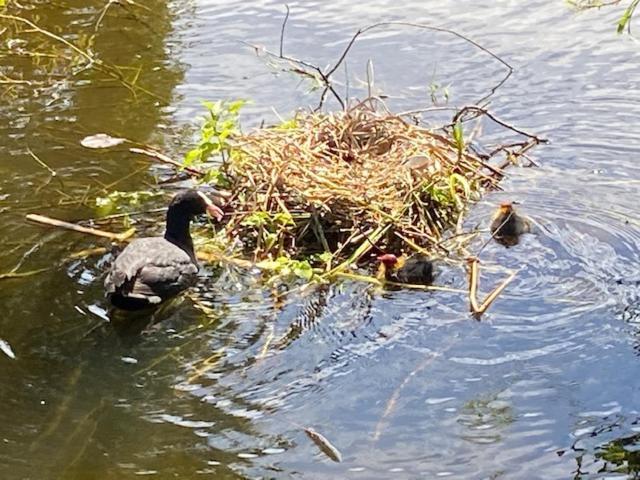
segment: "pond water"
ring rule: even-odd
[[[94,199],[114,190],[150,190],[168,171],[120,151],[91,151],[78,145],[83,136],[102,131],[158,145],[177,159],[190,147],[202,100],[251,98],[241,118],[246,129],[316,102],[319,94],[295,76],[269,67],[244,41],[278,49],[284,5],[275,1],[206,0],[115,4],[104,10],[106,1],[21,2],[4,11],[25,17],[116,65],[133,86],[127,89],[107,72],[73,63],[59,46],[57,58],[27,56],[28,51],[46,52],[44,40],[24,25],[0,18],[0,213],[0,272],[43,272],[0,281],[0,338],[11,344],[15,359],[0,353],[0,477],[4,479],[249,478],[377,478],[553,479],[636,478],[640,469],[640,359],[638,294],[640,275],[640,132],[639,45],[631,37],[614,33],[621,6],[577,12],[561,0],[407,1],[304,1],[293,3],[284,43],[285,51],[323,66],[333,62],[357,27],[385,20],[424,22],[463,32],[513,65],[515,72],[490,100],[496,116],[551,140],[533,152],[538,168],[511,168],[501,187],[471,209],[466,226],[486,226],[491,211],[501,200],[517,200],[538,227],[513,249],[491,243],[482,251],[482,261],[520,270],[515,279],[479,323],[470,317],[465,293],[404,291],[380,292],[359,283],[343,283],[277,302],[247,274],[206,272],[195,301],[185,300],[163,321],[138,336],[119,338],[104,324],[102,280],[112,253],[69,260],[72,253],[108,245],[99,239],[27,224],[23,215],[34,212],[74,221],[97,217]],[[386,28],[362,37],[346,61],[352,97],[364,95],[367,60],[373,59],[376,88],[396,111],[430,106],[431,83],[448,87],[450,104],[461,105],[481,98],[504,74],[502,66],[455,36],[406,28]],[[341,450],[343,462],[331,462],[305,434],[302,427],[314,427]],[[441,267],[437,283],[465,289],[463,269]],[[161,212],[135,223],[140,234],[162,231]],[[482,291],[487,293],[503,274],[489,273],[482,278]],[[154,197],[133,210],[163,206],[164,198]],[[501,134],[487,124],[484,141],[498,141]],[[34,155],[56,172],[55,177]]]

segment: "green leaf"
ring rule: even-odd
[[[310,281],[314,274],[313,270],[311,266],[308,262],[304,261],[298,261],[293,263],[293,272],[297,277]]]
[[[268,224],[269,216],[268,212],[259,211],[253,213],[244,219],[241,223],[241,225],[246,226],[251,226],[256,227],[265,226]]]
[[[264,260],[255,264],[256,267],[262,270],[273,271],[278,270],[276,269],[280,268],[280,264],[276,261],[270,260]]]
[[[272,216],[272,222],[277,225],[284,226],[285,226],[289,225],[294,227],[295,223],[290,213],[286,212],[279,212]]]
[[[640,0],[633,0],[627,8],[620,19],[617,26],[617,33],[623,33],[625,28],[627,27],[633,16],[634,12],[636,8],[640,2]]]
[[[333,254],[330,252],[324,252],[318,255],[318,259],[323,262],[326,263],[330,262],[333,258]]]
[[[469,198],[471,194],[471,189],[467,178],[457,173],[452,173],[449,178],[450,189],[452,190],[452,195],[454,195],[456,185],[459,184],[463,189],[466,198]]]
[[[195,164],[200,159],[202,151],[198,148],[194,148],[194,149],[188,152],[185,156],[183,163],[186,166],[191,166]]]
[[[202,181],[205,183],[212,184],[219,187],[224,188],[229,188],[231,185],[230,181],[225,174],[216,168],[212,168],[207,171]]]
[[[292,118],[292,119],[285,121],[274,127],[277,130],[287,130],[294,129],[298,128],[298,123],[296,118]]]
[[[236,100],[229,103],[228,107],[227,107],[230,113],[234,114],[238,114],[240,110],[247,102],[245,100],[239,99],[241,100]]]
[[[275,245],[278,240],[278,236],[274,233],[269,232],[265,232],[263,235],[264,240],[265,244],[265,250],[269,251]]]
[[[455,143],[458,150],[460,156],[464,150],[465,146],[463,129],[462,124],[459,120],[453,127],[453,139]]]

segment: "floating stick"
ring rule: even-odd
[[[124,242],[135,233],[135,227],[121,233],[114,233],[92,228],[86,227],[37,214],[26,214],[26,219],[33,222],[65,229],[81,233],[88,234],[113,240],[120,242]]]
[[[342,456],[340,451],[325,437],[310,427],[307,427],[303,429],[307,435],[318,447],[325,455],[335,462],[341,463],[342,459]]]

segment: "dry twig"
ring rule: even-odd
[[[26,219],[33,222],[65,229],[85,234],[88,234],[121,242],[125,241],[135,233],[135,227],[121,233],[114,233],[92,228],[86,227],[37,214],[27,214]]]

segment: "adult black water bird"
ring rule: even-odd
[[[157,305],[179,294],[194,283],[199,269],[190,232],[190,222],[194,216],[207,213],[219,221],[223,215],[223,211],[203,193],[196,190],[186,190],[175,195],[169,206],[166,217],[166,228],[164,237],[149,237],[134,240],[117,256],[105,280],[106,293],[112,305],[123,310],[138,310]]]
[[[506,246],[512,246],[517,244],[521,234],[531,232],[531,222],[517,213],[511,202],[502,202],[499,206],[493,216],[490,228],[493,237],[500,243]]]
[[[393,254],[385,254],[377,257],[380,264],[381,269],[380,273],[386,280],[399,283],[419,285],[428,285],[432,283],[434,274],[433,263],[426,255],[416,255],[409,257],[398,257]]]

